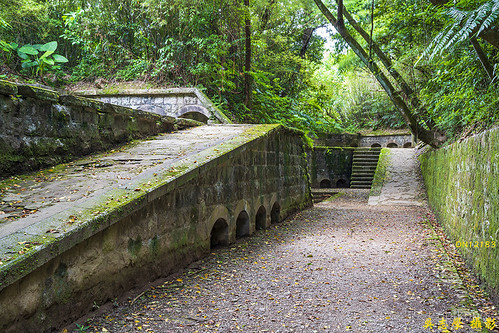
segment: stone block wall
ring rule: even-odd
[[[360,144],[361,134],[349,134],[347,133],[335,134],[319,133],[314,140],[314,145],[317,147],[358,147]]]
[[[107,149],[135,138],[139,138],[173,130],[175,125],[175,119],[147,112],[139,112],[135,110],[90,99],[68,95],[61,95],[54,91],[28,86],[18,85],[4,81],[0,81],[0,178],[19,173],[33,170],[71,160],[72,158]]]
[[[0,332],[48,332],[57,330],[91,310],[94,304],[101,305],[121,295],[132,288],[166,275],[209,253],[213,246],[230,244],[237,238],[249,235],[258,229],[280,221],[291,213],[312,205],[304,143],[301,134],[283,128],[277,125],[260,125],[247,130],[244,134],[180,161],[169,171],[139,178],[129,186],[129,190],[121,189],[106,193],[101,199],[59,214],[55,217],[65,222],[70,214],[79,214],[81,224],[32,250],[26,258],[2,267],[0,277]]]
[[[326,188],[349,187],[352,170],[353,154],[355,148],[345,147],[315,147],[312,152],[311,165],[310,164],[311,176],[311,183],[313,188]]]
[[[435,151],[427,152],[420,157],[423,176],[431,205],[450,238],[480,279],[488,286],[495,301],[499,303],[499,127]]]

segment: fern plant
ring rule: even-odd
[[[431,60],[437,55],[441,55],[443,51],[456,44],[469,39],[469,38],[478,36],[481,32],[490,27],[493,22],[499,17],[499,0],[489,0],[475,10],[467,11],[459,10],[453,7],[446,10],[446,13],[452,20],[432,41],[420,57],[418,63],[422,58],[427,57]]]

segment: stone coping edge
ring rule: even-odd
[[[198,88],[169,88],[167,89],[125,89],[117,91],[118,90],[90,90],[74,91],[75,94],[92,98],[105,97],[130,96],[152,97],[156,96],[177,95],[185,95],[196,96],[201,101],[202,105],[208,109],[221,123],[230,124],[233,122]]]
[[[258,143],[261,139],[279,131],[302,135],[302,133],[288,129],[280,125],[255,125],[237,136],[222,143],[204,150],[194,155],[172,164],[168,170],[149,169],[134,179],[125,187],[118,187],[106,192],[98,197],[88,199],[58,213],[40,222],[8,236],[8,242],[0,243],[0,247],[12,254],[12,259],[0,266],[0,291],[19,280],[59,255],[141,208],[150,202],[195,178],[201,173],[214,168],[251,146]]]
[[[379,157],[369,196],[368,205],[375,205],[378,203],[382,188],[387,176],[387,167],[390,162],[390,148],[382,148]]]
[[[106,113],[115,113],[127,115],[131,117],[135,117],[139,116],[145,118],[152,118],[162,122],[174,124],[181,128],[206,125],[200,122],[188,119],[183,119],[166,116],[162,116],[151,112],[143,111],[116,105],[85,97],[63,94],[56,91],[30,85],[18,84],[3,80],[0,80],[0,95],[13,96],[22,96],[26,98],[33,98],[39,100],[63,104],[61,105],[87,107],[93,109],[97,112]]]

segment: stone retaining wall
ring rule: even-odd
[[[0,267],[0,332],[48,332],[57,330],[98,306],[115,298],[134,287],[168,274],[209,253],[212,247],[230,244],[238,238],[250,235],[256,230],[280,221],[291,213],[312,205],[304,143],[301,134],[276,125],[260,125],[251,128],[241,135],[177,162],[169,170],[138,178],[125,188],[118,188],[107,192],[98,199],[70,208],[45,220],[40,228],[39,245]],[[44,230],[54,223],[64,225],[67,230],[60,234],[47,234]],[[18,242],[22,240],[12,239],[12,250],[17,252]],[[78,216],[77,224],[65,223],[73,217]]]
[[[420,157],[423,176],[431,205],[450,238],[481,280],[488,286],[495,301],[499,303],[499,150],[499,127],[481,134],[438,150],[425,153]]]
[[[139,110],[151,112],[161,115],[177,118],[186,118],[195,120],[206,123],[216,123],[227,124],[231,123],[230,119],[225,116],[199,89],[193,88],[173,88],[169,89],[156,89],[124,90],[117,92],[100,90],[88,91],[80,91],[75,93],[83,96],[97,99],[107,103],[124,106]]]
[[[411,135],[375,135],[369,136],[361,136],[360,141],[359,147],[380,147],[387,148],[385,147],[392,148],[412,148],[415,146],[413,138]]]
[[[312,152],[311,165],[310,164],[311,176],[311,184],[313,188],[342,188],[350,186],[350,179],[352,171],[352,165],[354,148],[346,147],[315,147]]]
[[[60,94],[55,91],[24,85],[19,85],[0,80],[0,178],[64,162],[80,156],[108,149],[114,146],[134,139],[171,131],[176,127],[194,126],[194,122],[166,117],[147,112],[143,112],[86,98]]]

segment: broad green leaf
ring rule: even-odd
[[[40,57],[40,59],[44,59],[51,55],[54,51],[48,50]]]
[[[41,46],[40,49],[42,51],[50,51],[54,52],[57,48],[58,44],[57,45],[57,41],[53,41],[48,43],[47,43]]]
[[[36,49],[31,45],[28,44],[23,46],[18,50],[22,53],[29,55],[38,55],[38,50]]]
[[[21,51],[20,50],[19,48],[17,51],[18,56],[22,59],[25,60],[29,58],[29,56],[25,53]]]
[[[41,60],[43,61],[43,62],[47,64],[52,66],[53,65],[55,64],[54,59],[50,58],[45,58]]]
[[[55,62],[64,63],[68,62],[69,60],[65,57],[61,55],[57,54],[53,54],[53,58]]]
[[[38,65],[38,62],[36,61],[26,61],[28,62],[23,62],[22,64],[22,68],[28,68],[33,67]]]

